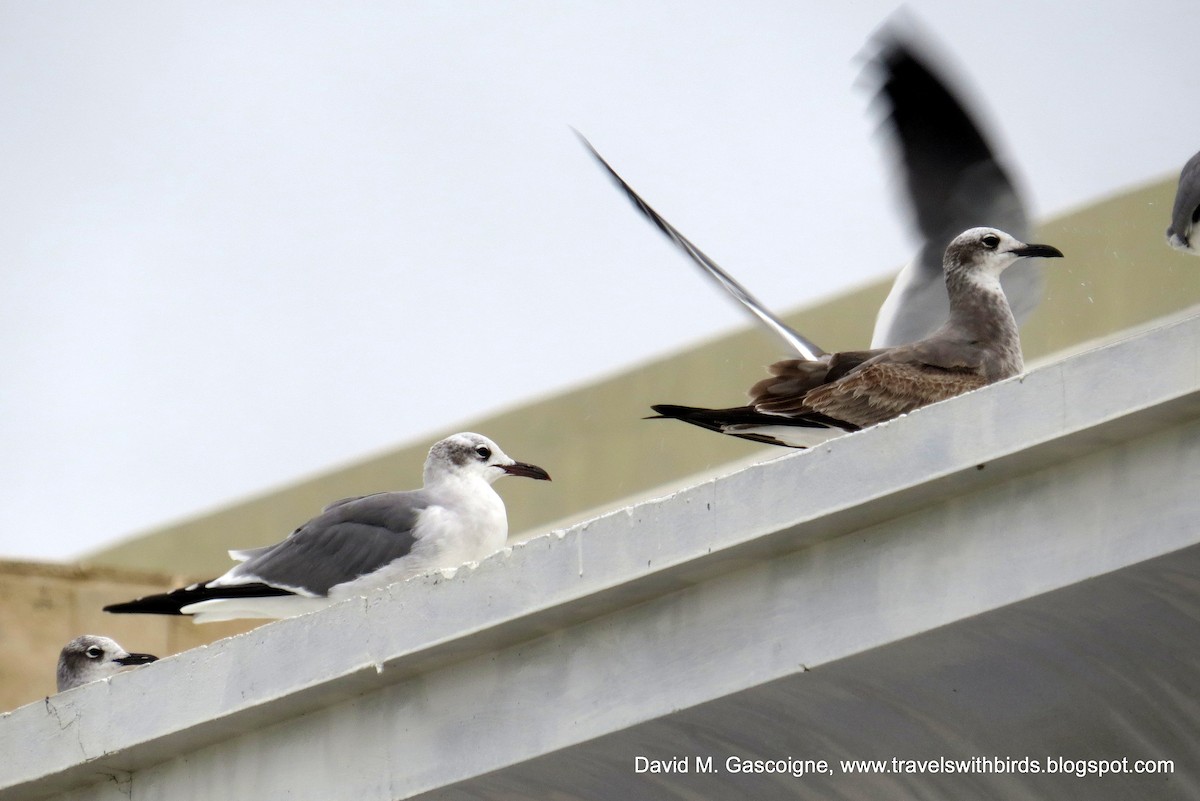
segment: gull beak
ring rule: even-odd
[[[513,462],[512,464],[502,465],[498,465],[506,474],[531,478],[541,480],[551,480],[549,474],[542,468],[531,464],[520,462]]]
[[[158,660],[157,656],[141,653],[130,653],[123,657],[117,658],[112,661],[122,665],[137,665],[150,663]]]
[[[1021,257],[1042,257],[1046,258],[1057,257],[1063,257],[1063,253],[1053,246],[1042,244],[1027,244],[1012,249],[1008,252]]]

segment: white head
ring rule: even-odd
[[[424,466],[424,480],[426,487],[450,476],[463,477],[476,476],[490,484],[504,475],[522,476],[542,480],[551,480],[546,471],[535,465],[516,461],[506,455],[493,441],[479,434],[464,432],[447,437],[432,446]]]
[[[127,667],[156,661],[158,657],[148,654],[126,652],[118,643],[107,637],[92,635],[82,635],[69,642],[61,651],[57,667],[57,688],[59,692],[111,676]]]
[[[948,281],[952,279],[964,279],[979,285],[998,287],[999,276],[1008,267],[1021,257],[1062,257],[1062,253],[1051,245],[1027,244],[998,229],[983,227],[976,227],[959,234],[946,249],[943,263]]]

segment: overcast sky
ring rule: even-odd
[[[856,59],[894,3],[714,2],[148,2],[0,2],[0,372],[0,557],[66,559],[123,537],[429,434],[743,325],[743,317],[633,213],[576,142],[567,126],[580,128],[651,203],[769,304],[784,310],[897,269],[911,254],[906,220],[894,199]],[[906,7],[950,56],[1019,167],[1040,217],[1175,171],[1199,147],[1194,2],[974,2],[931,0]]]

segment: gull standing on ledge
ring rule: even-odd
[[[477,433],[458,433],[433,445],[424,465],[424,486],[420,490],[380,493],[337,501],[276,545],[230,552],[231,557],[241,562],[219,578],[161,594],[103,608],[107,612],[191,615],[196,623],[243,618],[280,618],[308,612],[401,580],[483,559],[505,546],[508,530],[505,506],[490,484],[505,474],[550,481],[544,469],[509,458],[494,442]]]
[[[882,422],[916,409],[1019,374],[1024,369],[1017,325],[999,281],[1001,273],[1021,257],[1062,257],[1062,252],[1048,245],[1026,244],[997,229],[975,227],[957,236],[945,250],[943,264],[950,305],[949,320],[925,340],[893,348],[830,354],[778,362],[770,367],[771,376],[750,388],[751,405],[717,410],[673,405],[653,405],[660,417],[678,419],[711,430],[754,441],[790,447],[811,447],[839,435]]]
[[[1200,151],[1185,164],[1180,176],[1172,213],[1172,221],[1166,232],[1168,243],[1175,248],[1193,255],[1200,255],[1200,246],[1191,240],[1200,218]]]
[[[107,637],[92,635],[82,635],[69,642],[61,651],[56,670],[57,691],[61,692],[114,675],[127,667],[149,663],[158,660],[155,655],[127,652],[115,641]]]

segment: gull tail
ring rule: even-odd
[[[574,131],[582,142],[622,189],[640,212],[644,215],[726,292],[763,324],[786,343],[789,349],[806,359],[814,360],[825,354],[821,348],[788,326],[760,302],[737,281],[663,218],[632,189],[581,133]]]
[[[103,611],[116,614],[149,614],[184,615],[183,608],[203,601],[222,599],[264,598],[295,595],[295,593],[263,584],[249,584],[228,586],[208,587],[206,581],[169,592],[147,596],[130,601],[104,606]]]
[[[676,419],[705,429],[751,441],[791,448],[810,448],[841,434],[856,431],[858,427],[815,412],[792,416],[786,416],[762,413],[750,406],[715,409],[665,404],[651,406],[658,416],[645,419]]]

